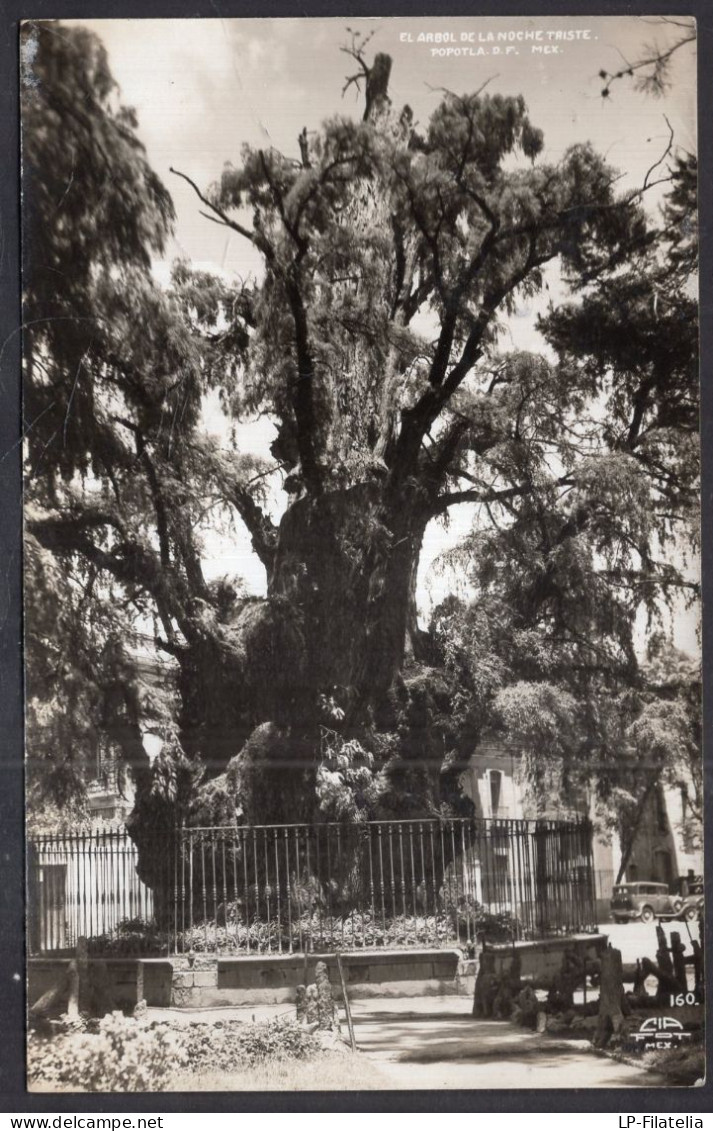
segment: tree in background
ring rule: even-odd
[[[614,73],[602,69],[598,75],[604,83],[601,93],[604,98],[610,97],[614,87],[623,80],[632,80],[636,89],[646,94],[661,97],[670,85],[670,71],[673,58],[685,47],[696,42],[697,38],[696,19],[688,17],[654,17],[646,22],[659,29],[674,29],[674,40],[661,46],[655,37],[653,42],[645,47],[641,55],[633,60],[628,60],[622,55],[623,64]]]
[[[94,628],[76,595],[76,623],[108,686],[132,687],[129,650],[97,647],[101,639],[124,640],[140,618],[151,618],[156,646],[176,659],[179,703],[175,730],[152,771],[135,745],[142,701],[127,693],[109,709],[139,774],[132,828],[150,880],[153,837],[181,814],[202,823],[239,812],[246,822],[435,812],[458,801],[458,767],[498,688],[518,670],[529,679],[587,683],[598,670],[621,680],[636,679],[632,624],[639,604],[679,585],[680,575],[651,552],[691,510],[696,446],[684,444],[693,424],[681,363],[648,377],[605,341],[579,350],[572,327],[593,312],[603,333],[624,314],[605,291],[665,267],[666,237],[647,220],[640,199],[658,178],[654,169],[640,190],[617,195],[617,174],[585,143],[571,147],[555,165],[541,159],[545,142],[518,96],[445,94],[423,133],[389,105],[389,57],[368,60],[358,36],[349,48],[366,101],[361,122],[337,116],[298,138],[294,155],[248,148],[207,190],[194,185],[207,217],[241,236],[263,259],[261,278],[235,287],[180,263],[166,292],[151,278],[150,257],[163,247],[173,218],[169,196],[148,168],[131,113],[119,107],[102,46],[89,33],[41,23],[24,29],[29,75],[24,100],[26,223],[26,377],[28,420],[28,534],[99,611],[112,610],[113,627]],[[426,635],[416,625],[415,585],[424,530],[463,502],[476,506],[474,533],[465,548],[478,601],[462,618],[443,608]],[[542,323],[558,359],[501,351],[502,330],[520,299],[544,292],[549,264],[561,270],[573,302]],[[247,598],[237,584],[204,579],[205,531],[244,522],[267,577],[266,598]],[[200,429],[201,400],[214,388],[236,422],[266,413],[277,427],[270,461],[220,447]],[[287,494],[287,509],[275,524],[266,505],[268,487],[277,481]],[[57,677],[61,697],[82,656],[78,649]]]

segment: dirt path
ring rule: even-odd
[[[378,1074],[377,1088],[399,1089],[637,1088],[669,1086],[663,1078],[592,1052],[587,1041],[569,1041],[536,1034],[505,1022],[479,1021],[472,1019],[470,997],[433,997],[359,1000],[351,1003],[359,1052],[373,1062]],[[158,1019],[215,1021],[220,1018],[247,1021],[279,1016],[293,1016],[293,1007],[282,1004],[202,1010],[150,1009],[148,1014]],[[343,1036],[347,1026],[341,1010]]]
[[[557,1040],[516,1027],[506,1022],[476,1021],[470,1015],[470,1001],[462,998],[434,998],[383,1002],[354,1002],[353,1009],[357,1044],[362,1052],[373,1060],[393,1089],[429,1089],[446,1088],[477,1089],[651,1087],[666,1086],[663,1078],[593,1053],[585,1042]]]

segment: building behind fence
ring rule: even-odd
[[[472,950],[479,938],[522,939],[595,929],[596,919],[591,825],[588,821],[494,820],[475,818],[181,829],[165,844],[165,882],[152,893],[138,878],[136,849],[125,832],[39,838],[29,846],[30,946],[34,954],[70,949],[81,934],[109,945],[127,929],[127,921],[143,920],[169,953],[283,953],[361,948],[459,945]]]
[[[115,935],[121,923],[136,920],[151,922],[154,918],[154,900],[152,891],[139,879],[137,872],[138,856],[136,847],[124,829],[78,834],[38,836],[28,842],[28,940],[31,953],[52,953],[74,948],[79,936],[90,938]]]

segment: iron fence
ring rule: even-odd
[[[164,881],[151,892],[136,877],[136,852],[125,833],[42,839],[31,846],[31,872],[42,881],[30,893],[36,924],[30,935],[36,951],[59,949],[83,933],[107,945],[137,934],[139,927],[125,921],[144,919],[145,944],[173,954],[281,953],[455,945],[473,951],[479,939],[506,941],[593,930],[596,924],[591,826],[588,821],[489,819],[424,819],[416,820],[179,829],[164,845]],[[49,869],[65,866],[64,886],[54,883],[50,899]]]
[[[138,856],[136,847],[125,829],[74,834],[37,836],[28,842],[27,874],[28,892],[28,942],[30,953],[54,953],[72,949],[80,936],[96,939],[113,937],[122,923],[138,922],[144,924],[154,921],[154,894],[139,878],[137,872]]]
[[[480,936],[502,941],[596,929],[590,822],[461,819],[378,821],[347,825],[340,823],[182,829],[178,837],[176,877],[172,903],[172,948],[178,953],[196,952],[237,953],[324,951],[360,948],[459,945],[472,949]]]

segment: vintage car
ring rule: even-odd
[[[670,893],[668,885],[654,882],[631,882],[615,885],[610,903],[611,915],[614,921],[620,923],[636,920],[647,923],[658,917],[672,917],[680,913],[684,900],[679,896]]]
[[[698,918],[699,914],[704,912],[704,887],[702,879],[687,882],[687,893],[684,895],[678,918],[690,921]]]

